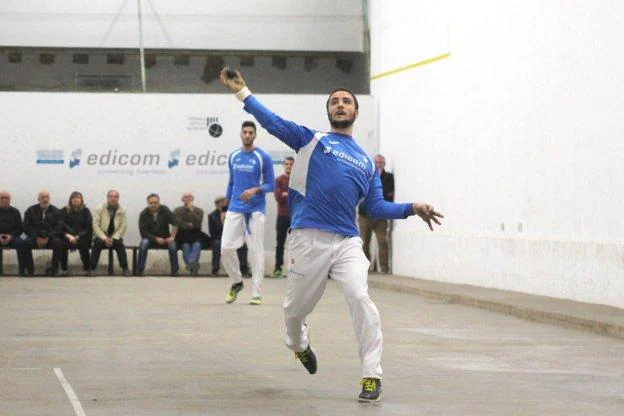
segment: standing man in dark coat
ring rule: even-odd
[[[388,227],[389,221],[385,219],[378,219],[372,218],[365,213],[361,204],[358,209],[359,216],[358,220],[365,256],[372,262],[369,247],[373,230],[379,246],[379,255],[381,270],[383,274],[389,273]],[[394,177],[392,173],[385,171],[385,157],[379,154],[374,157],[374,162],[380,173],[384,200],[390,202],[394,202]]]

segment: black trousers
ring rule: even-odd
[[[277,217],[276,228],[277,233],[276,238],[277,239],[275,263],[275,269],[281,270],[284,262],[284,248],[287,235],[291,223],[290,216],[281,215]]]
[[[119,239],[117,240],[113,240],[113,244],[110,248],[114,249],[116,251],[120,267],[124,270],[128,270],[128,264],[127,257],[124,244],[123,243],[123,239]],[[91,270],[95,270],[98,264],[101,252],[106,247],[103,239],[95,238],[93,244],[90,261],[90,266]]]
[[[32,249],[37,249],[36,236],[32,236],[27,238],[24,243],[23,256],[23,266],[29,273],[34,270],[34,264],[32,252]],[[49,237],[48,242],[44,248],[48,249],[52,249],[52,257],[51,264],[52,272],[56,273],[59,267],[62,245],[61,240],[57,237]]]
[[[29,269],[27,269],[25,264],[24,257],[25,250],[29,249],[30,245],[28,241],[23,239],[20,237],[15,237],[7,244],[2,247],[15,249],[17,255],[18,263],[18,270],[20,274],[25,274],[25,271],[28,270],[29,274],[33,274],[32,262]]]
[[[89,251],[91,243],[91,239],[79,239],[76,245],[71,244],[68,239],[64,238],[62,240],[62,247],[60,263],[61,269],[66,270],[68,269],[68,254],[70,250],[78,250],[80,255],[81,262],[82,262],[84,271],[88,271],[90,266],[90,262]]]
[[[220,268],[221,246],[221,239],[214,239],[211,241],[212,261],[212,272],[217,272]],[[240,266],[240,270],[242,274],[246,274],[249,268],[248,263],[248,249],[246,244],[245,244],[237,250],[237,255],[239,260]]]

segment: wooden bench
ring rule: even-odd
[[[108,250],[108,261],[107,272],[109,276],[112,276],[114,271],[114,257],[113,255],[114,249],[110,248],[104,250]],[[5,276],[4,269],[4,259],[3,252],[6,250],[15,250],[14,248],[6,247],[2,246],[4,247],[0,247],[0,276]],[[134,256],[137,249],[138,251],[138,246],[126,246],[126,249],[133,249],[133,265],[135,262]],[[33,248],[33,250],[41,251],[42,250],[53,250],[50,248]]]
[[[139,246],[130,246],[126,245],[124,249],[132,251],[131,269],[132,276],[136,276],[138,274],[137,265]],[[114,248],[103,248],[108,251],[107,276],[114,276]],[[13,248],[5,247],[0,247],[0,276],[5,276],[4,269],[4,258],[3,254],[4,250],[14,250]],[[202,244],[201,251],[211,251],[212,249],[211,244]],[[148,250],[167,250],[167,247],[155,247]],[[33,248],[33,250],[53,250],[49,248]],[[210,274],[209,272],[201,274],[206,276]],[[181,247],[177,250],[180,251]]]
[[[139,246],[126,246],[127,249],[132,249],[132,266],[131,271],[133,276],[137,276],[138,274],[137,264],[138,260],[138,254]],[[203,241],[202,242],[201,251],[212,251],[212,245]],[[161,247],[151,247],[147,250],[153,250],[164,251],[168,250],[168,246],[163,246]],[[182,251],[181,247],[178,247],[178,251]],[[208,273],[203,274],[207,276],[210,274]]]

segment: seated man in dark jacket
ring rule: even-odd
[[[139,217],[139,228],[142,239],[139,248],[137,269],[139,276],[143,276],[147,257],[148,248],[168,248],[171,268],[171,276],[178,276],[178,270],[177,245],[175,240],[177,228],[174,216],[170,209],[166,206],[160,204],[160,200],[158,194],[152,193],[147,198],[148,206],[141,213]],[[173,226],[170,232],[169,225]]]
[[[84,204],[83,197],[80,192],[74,191],[70,196],[68,205],[61,210],[61,215],[63,223],[62,247],[61,260],[60,259],[62,274],[67,274],[68,266],[68,252],[78,250],[79,252],[85,275],[89,275],[90,265],[89,260],[89,250],[91,246],[93,230],[92,225],[93,220],[91,212]]]
[[[218,274],[220,267],[221,241],[223,230],[223,224],[226,211],[227,213],[226,197],[220,196],[214,200],[216,209],[208,215],[209,231],[211,239],[212,259],[212,269],[211,276],[216,277]],[[246,243],[242,247],[237,250],[237,255],[239,259],[241,274],[245,277],[250,277],[247,257],[248,253],[248,249]]]
[[[0,194],[0,247],[16,249],[17,254],[19,276],[26,276],[26,273],[33,275],[32,265],[28,270],[24,263],[24,254],[25,242],[21,237],[23,230],[23,223],[19,210],[11,206],[11,195],[3,190]]]
[[[58,276],[60,258],[62,245],[60,238],[63,224],[60,211],[55,206],[50,204],[50,194],[46,190],[39,192],[38,199],[39,203],[28,208],[25,213],[24,220],[24,230],[27,237],[27,246],[24,252],[24,262],[27,269],[34,269],[32,253],[32,248],[48,248],[53,250],[51,267],[46,269],[46,275]]]

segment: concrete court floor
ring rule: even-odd
[[[285,289],[285,280],[266,279],[263,306],[248,306],[250,280],[236,303],[227,306],[223,301],[229,284],[227,279],[116,278],[0,278],[0,415],[77,415],[53,368],[60,368],[87,415],[381,415],[624,415],[624,341],[533,322],[463,306],[448,304],[403,293],[372,289],[371,294],[381,312],[384,335],[384,399],[378,404],[358,404],[360,366],[348,311],[341,294],[332,283],[309,320],[312,341],[319,359],[319,372],[312,377],[282,344],[283,326],[281,303]]]

